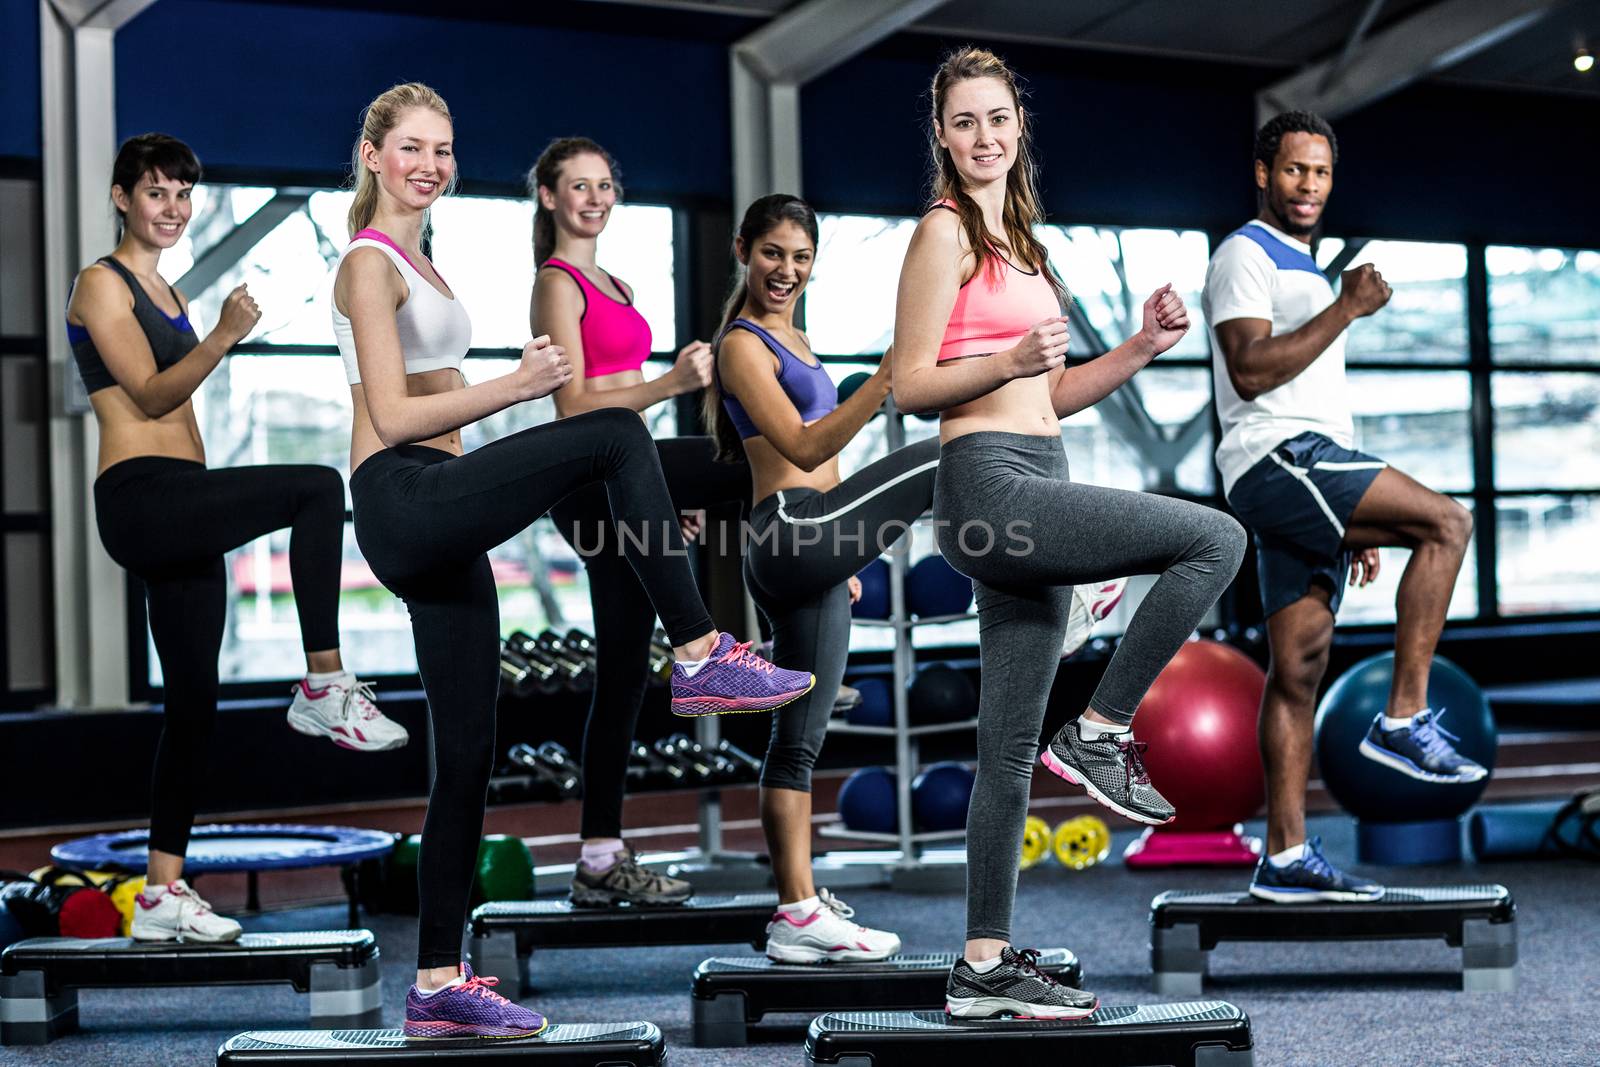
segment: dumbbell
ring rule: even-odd
[[[720,739],[714,750],[737,767],[741,778],[750,781],[759,781],[762,768],[762,762],[727,739]]]
[[[680,767],[684,772],[687,783],[702,784],[710,782],[716,774],[711,765],[679,750],[670,738],[660,738],[655,741],[652,746],[657,755],[667,762]]]
[[[585,668],[581,663],[564,655],[557,655],[549,645],[549,641],[543,641],[517,629],[506,639],[507,646],[530,662],[542,662],[552,667],[561,683],[570,689],[579,689],[584,687],[580,679],[585,673]]]
[[[511,763],[532,773],[536,778],[553,786],[561,797],[577,796],[581,788],[580,777],[568,760],[564,766],[546,759],[539,750],[525,743],[517,743],[508,750],[508,758]]]
[[[566,648],[575,655],[585,660],[590,666],[591,670],[596,669],[598,653],[596,644],[592,636],[579,629],[573,628],[568,631],[562,640]]]
[[[629,776],[642,783],[654,776],[666,777],[670,784],[683,784],[687,778],[687,772],[674,761],[668,761],[661,756],[650,746],[636,739],[631,744],[628,772]]]
[[[683,733],[676,733],[667,739],[677,752],[687,758],[691,758],[710,767],[714,777],[726,781],[737,781],[743,778],[741,768],[731,759],[719,751],[708,749]]]
[[[558,634],[550,629],[544,629],[536,638],[555,654],[581,664],[586,675],[592,677],[596,664],[593,648],[593,642],[585,638],[583,643],[590,647],[586,650],[577,642],[570,640],[569,636]]]
[[[545,694],[551,693],[560,687],[560,680],[554,666],[541,659],[532,661],[508,645],[502,647],[500,657],[501,676],[504,684],[517,696],[525,696],[533,692]]]
[[[662,631],[657,629],[651,639],[649,658],[649,666],[652,685],[669,685],[675,657],[670,641]]]

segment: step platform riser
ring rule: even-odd
[[[832,1012],[813,1021],[807,1034],[804,1062],[815,1067],[915,1065],[922,1067],[965,1067],[993,1056],[1033,1062],[1071,1063],[1074,1067],[1119,1067],[1130,1064],[1163,1064],[1178,1067],[1252,1067],[1255,1058],[1249,1018],[1235,1006],[1218,1000],[1193,1003],[1102,1007],[1088,1018],[1067,1022],[951,1019],[938,1012]]]
[[[378,949],[371,933],[363,930],[327,934],[245,935],[236,945],[148,945],[121,939],[84,940],[65,938],[32,939],[14,944],[4,952],[0,988],[0,1045],[42,1045],[78,1029],[78,990],[88,988],[160,988],[223,985],[286,984],[307,995],[311,1025],[333,1027],[356,1027],[380,1025],[382,1000]]]
[[[798,965],[774,963],[763,958],[713,958],[700,963],[693,978],[692,1013],[694,1042],[699,1048],[742,1046],[749,1041],[748,1027],[769,1014],[820,1013],[845,1010],[942,1009],[950,969],[956,961],[955,953],[925,956],[894,957],[878,963]],[[1066,949],[1044,949],[1039,961],[1042,970],[1063,983],[1080,988],[1083,980],[1081,963]]]
[[[226,1040],[217,1050],[217,1067],[294,1064],[309,1067],[338,1064],[376,1067],[445,1061],[453,1065],[534,1063],[546,1067],[663,1067],[667,1058],[660,1029],[648,1022],[553,1024],[538,1037],[522,1039],[407,1040],[399,1029],[371,1030],[250,1031]]]
[[[1150,947],[1154,992],[1170,996],[1199,996],[1209,969],[1210,950],[1222,942],[1268,942],[1439,940],[1462,950],[1462,990],[1468,992],[1508,992],[1515,988],[1515,968],[1518,958],[1514,900],[1503,886],[1450,886],[1421,889],[1392,889],[1378,902],[1298,905],[1263,902],[1244,894],[1169,892],[1154,898],[1150,914]]]
[[[670,945],[746,943],[759,950],[765,946],[765,932],[779,901],[774,892],[721,897],[697,897],[678,907],[638,908],[624,906],[604,909],[577,908],[560,901],[494,902],[475,909],[470,922],[469,960],[477,973],[508,979],[516,974],[520,993],[531,991],[531,956],[536,948],[648,948]]]

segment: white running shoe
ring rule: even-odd
[[[800,918],[778,911],[767,927],[766,956],[773,961],[787,963],[862,962],[881,960],[900,952],[901,939],[893,933],[867,928],[849,921],[855,912],[826,889],[818,889],[820,904],[810,916]]]
[[[404,746],[409,738],[404,727],[383,715],[374,702],[375,692],[370,684],[358,682],[348,687],[334,683],[322,689],[312,689],[304,678],[293,687],[293,700],[287,714],[289,727],[303,734],[328,738],[341,747],[362,752],[386,751]]]
[[[1074,586],[1068,625],[1061,655],[1062,660],[1070,657],[1087,642],[1095,625],[1106,617],[1117,605],[1124,595],[1128,581],[1127,577],[1102,583]]]
[[[183,879],[179,879],[163,887],[148,887],[136,897],[130,933],[135,941],[158,941],[229,942],[236,940],[242,932],[240,924],[234,920],[215,914],[208,903],[190,888]],[[159,894],[152,900],[152,891]]]

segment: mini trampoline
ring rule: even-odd
[[[205,873],[230,872],[247,874],[247,909],[259,912],[258,872],[338,865],[349,901],[351,926],[360,923],[354,874],[357,863],[387,855],[394,848],[395,834],[349,827],[281,824],[220,824],[194,827],[185,857],[184,873],[191,880]],[[73,869],[140,871],[147,865],[148,830],[142,829],[74,839],[54,846],[51,853],[54,862]]]

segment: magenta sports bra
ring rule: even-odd
[[[579,268],[551,256],[543,265],[564,271],[577,283],[584,298],[585,306],[580,318],[580,330],[585,368],[583,377],[590,378],[639,369],[650,354],[652,337],[649,325],[631,301],[621,302],[603,292],[591,282]],[[607,275],[620,291],[626,292],[613,276]]]

